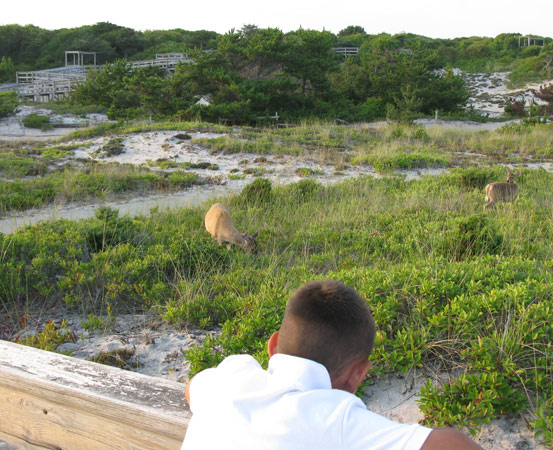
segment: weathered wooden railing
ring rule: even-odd
[[[358,53],[359,47],[335,47],[332,49],[335,53],[341,54],[345,57],[350,56],[356,56]]]
[[[62,73],[58,72],[36,71],[29,72],[17,72],[16,77],[18,85],[22,85],[36,83],[42,83],[58,81],[70,81],[81,82],[86,79],[86,72],[78,73]]]
[[[76,85],[85,81],[88,70],[101,70],[103,66],[94,64],[89,66],[77,65],[79,66],[69,66],[52,69],[16,73],[16,82],[18,95],[23,98],[31,99],[35,101],[49,101],[58,100],[69,96],[73,91]],[[125,65],[133,71],[144,67],[156,67],[164,69],[169,73],[174,73],[176,68],[179,63],[195,63],[183,53],[164,53],[162,54],[156,54],[156,59],[129,62]]]
[[[144,60],[128,62],[126,66],[132,70],[134,70],[145,67],[154,67],[163,68],[169,71],[174,71],[177,65],[182,62],[187,63],[193,63],[194,61],[188,57],[182,56],[174,56],[180,54],[168,54],[167,53],[168,57],[162,56],[165,54],[157,54],[156,59],[150,60]]]
[[[184,384],[169,381],[40,350],[0,340],[0,439],[21,448],[30,449],[180,449],[190,416],[190,412],[184,401]]]

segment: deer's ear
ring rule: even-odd
[[[256,231],[251,237],[254,239],[256,239],[259,233],[259,231]]]
[[[517,176],[520,176],[521,172],[519,170],[518,172],[513,175]]]

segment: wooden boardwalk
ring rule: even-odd
[[[101,65],[92,65],[88,66],[80,65],[76,65],[38,71],[22,72],[17,72],[16,91],[20,97],[26,99],[38,102],[44,102],[62,99],[68,97],[73,91],[75,86],[85,81],[88,70],[100,70],[105,66]],[[157,67],[164,70],[168,73],[174,73],[179,63],[194,63],[194,61],[181,53],[166,53],[162,54],[157,54],[155,59],[129,62],[126,64],[131,70],[135,70],[146,67]]]

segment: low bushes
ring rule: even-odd
[[[23,119],[23,123],[25,127],[30,128],[37,128],[43,130],[43,131],[48,130],[54,128],[50,122],[50,118],[48,116],[40,115],[35,113],[31,113]]]

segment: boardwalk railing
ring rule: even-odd
[[[40,350],[0,340],[0,435],[0,439],[18,447],[29,449],[55,448],[60,449],[180,449],[191,414],[184,401],[184,384],[169,381]]]
[[[30,72],[17,72],[16,77],[18,85],[24,84],[41,83],[56,81],[62,81],[71,80],[81,82],[86,79],[86,73],[75,74],[54,72],[40,71],[32,71]]]
[[[152,66],[166,69],[168,71],[173,71],[177,65],[181,62],[185,62],[190,63],[194,62],[193,60],[180,54],[157,54],[156,59],[150,60],[144,60],[131,62],[127,63],[127,67],[131,68],[132,70],[144,67]]]
[[[341,54],[345,57],[350,56],[356,56],[358,53],[359,47],[335,47],[332,49],[335,53]]]
[[[88,70],[100,70],[105,66],[97,65],[84,66],[82,65],[76,65],[46,70],[16,73],[17,85],[17,92],[20,97],[30,99],[37,102],[44,101],[58,100],[62,98],[70,95],[76,85],[86,80],[86,74]],[[145,67],[156,67],[164,69],[167,73],[174,73],[177,65],[180,63],[195,63],[183,53],[164,53],[162,54],[156,54],[156,59],[128,62],[127,67],[133,70]]]

